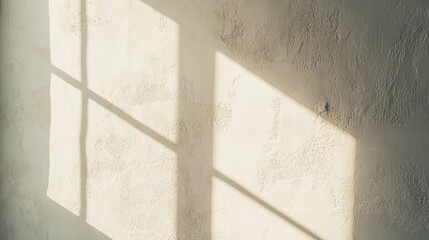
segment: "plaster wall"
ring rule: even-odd
[[[169,1],[147,0],[101,1],[34,0],[30,1],[3,0],[1,4],[0,133],[0,239],[247,239],[429,239],[429,2],[421,0],[396,1],[346,0],[216,0],[191,0]]]

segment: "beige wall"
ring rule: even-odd
[[[1,66],[0,239],[7,239],[340,239],[427,239],[429,235],[429,43],[429,5],[426,1],[314,0],[161,1],[157,0],[91,1],[44,0],[22,1],[3,0],[1,4]]]

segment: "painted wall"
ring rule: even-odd
[[[233,0],[191,0],[169,1],[147,0],[101,1],[34,0],[3,0],[1,4],[0,171],[0,239],[299,239],[429,239],[429,2],[421,0],[393,1],[351,0]]]

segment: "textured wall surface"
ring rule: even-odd
[[[293,239],[352,239],[421,240],[429,238],[429,2],[424,0],[183,0],[171,1],[149,0],[98,1],[94,0],[2,0],[1,4],[0,133],[0,239],[20,240],[33,239],[231,239],[256,240]]]

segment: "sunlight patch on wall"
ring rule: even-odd
[[[82,44],[81,39],[83,34],[81,31],[82,25],[80,16],[81,8],[81,1],[49,0],[49,17],[50,21],[49,25],[50,59],[51,64],[57,67],[79,81],[81,81],[81,75],[82,71],[81,60],[82,55],[81,50]]]
[[[82,96],[81,91],[73,87],[54,74],[51,74],[50,93],[51,110],[49,146],[49,179],[47,192],[47,196],[74,214],[78,216],[80,208],[80,165],[80,147],[79,142],[81,121],[81,100]]]
[[[86,222],[113,239],[174,239],[176,234],[177,176],[177,157],[175,146],[177,138],[178,60],[178,46],[179,27],[177,23],[137,0],[107,2],[101,1],[87,1],[84,28],[80,21],[81,7],[78,3],[62,0],[52,2],[50,7],[51,23],[50,30],[52,63],[51,93],[50,160],[48,197],[78,216],[80,208],[86,208]],[[85,140],[85,159],[81,159],[81,129],[85,124],[87,130],[83,133]],[[88,101],[87,111],[82,110],[82,101]],[[86,178],[86,189],[81,188],[82,178]],[[80,201],[82,193],[85,199],[84,207]],[[88,167],[82,172],[83,160]]]
[[[50,105],[51,103],[49,138],[49,172],[47,194],[49,198],[74,214],[78,216],[81,208],[81,164],[80,141],[83,93],[81,88],[77,88],[68,82],[52,70],[50,82]],[[63,73],[67,74],[76,84],[81,84],[82,71],[83,67],[81,63],[82,34],[81,29],[82,27],[80,15],[81,9],[81,1],[65,1],[49,0],[49,22],[50,62],[54,69],[58,69]]]
[[[347,239],[352,237],[353,218],[355,142],[353,137],[329,123],[321,116],[307,109],[221,53],[217,51],[216,56],[215,83],[215,101],[216,107],[213,152],[214,171],[230,178],[230,183],[215,176],[213,184],[213,206],[212,211],[213,239],[286,239],[313,239],[317,236],[322,239]],[[290,218],[297,224],[291,224]]]
[[[177,120],[177,105],[178,91],[179,25],[174,21],[139,0],[130,0],[117,2],[93,1],[88,7],[88,51],[87,55],[89,88],[156,132],[172,142],[177,142],[176,124]]]
[[[157,141],[143,133],[107,109],[90,100],[89,104],[90,114],[88,124],[88,177],[87,222],[114,239],[120,238],[131,239],[168,239],[176,234],[176,204],[177,198],[176,179],[177,154]]]

